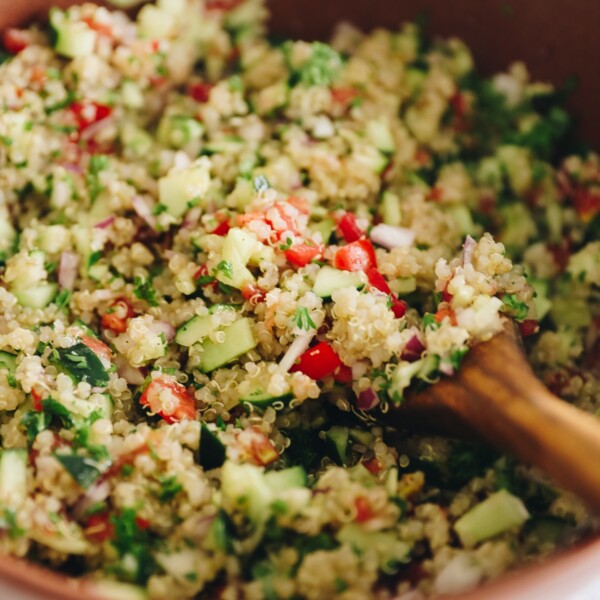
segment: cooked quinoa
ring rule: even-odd
[[[266,10],[260,0],[161,0],[143,6],[136,19],[89,4],[50,13],[50,25],[5,32],[0,71],[0,429],[0,550],[97,583],[99,592],[114,598],[380,599],[417,600],[440,593],[459,593],[593,532],[594,523],[580,502],[552,485],[541,473],[489,448],[457,440],[418,436],[385,423],[388,406],[406,401],[407,390],[453,375],[471,345],[491,339],[510,317],[518,323],[539,376],[561,398],[595,414],[600,408],[597,359],[600,328],[600,158],[571,139],[561,92],[532,81],[520,62],[493,78],[478,77],[468,48],[458,39],[427,41],[415,24],[366,34],[342,23],[329,43],[274,40],[265,35]]]

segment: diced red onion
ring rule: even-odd
[[[475,249],[478,243],[469,235],[467,235],[463,244],[463,266],[467,265],[472,263],[473,255]]]
[[[110,482],[106,479],[100,479],[95,483],[94,483],[76,503],[73,510],[73,516],[77,519],[84,517],[90,508],[105,500],[110,495]]]
[[[105,128],[114,124],[114,117],[110,116],[93,123],[83,129],[80,134],[80,139],[84,141],[90,140],[92,139]]]
[[[416,236],[415,232],[408,228],[388,225],[381,223],[372,228],[369,234],[371,240],[375,243],[387,249],[412,246]]]
[[[443,360],[441,360],[438,368],[441,373],[447,376],[451,376],[454,375],[454,369],[450,363],[450,362]]]
[[[162,321],[154,321],[149,327],[150,331],[154,333],[159,335],[163,333],[168,344],[174,339],[176,332],[175,328],[170,324],[166,322]]]
[[[367,389],[362,391],[358,396],[357,400],[356,405],[358,409],[366,412],[371,410],[380,404],[380,399],[378,395],[371,387]]]
[[[281,360],[279,364],[280,371],[287,372],[292,368],[296,361],[308,348],[312,339],[315,334],[314,330],[297,336],[294,340]]]
[[[108,227],[115,221],[116,217],[115,215],[110,215],[104,219],[94,225],[94,227],[100,229],[104,229]]]
[[[181,225],[182,228],[187,229],[195,227],[198,225],[202,211],[201,207],[194,207],[189,210],[186,214],[184,219]]]
[[[128,384],[136,386],[143,384],[145,378],[144,374],[141,370],[130,365],[128,361],[118,354],[115,360],[117,371],[120,377],[126,380]]]
[[[60,257],[58,272],[58,281],[61,288],[68,290],[72,290],[76,279],[80,259],[79,255],[72,252],[63,252]]]
[[[409,362],[414,362],[420,359],[425,348],[424,344],[421,341],[417,335],[414,335],[407,343],[401,354],[401,358]]]
[[[134,196],[132,200],[132,206],[134,211],[147,225],[153,229],[157,228],[156,227],[156,220],[154,216],[150,207],[143,197],[139,196]]]

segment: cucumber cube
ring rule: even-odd
[[[322,298],[327,298],[331,296],[333,292],[346,287],[353,287],[359,289],[363,286],[365,282],[359,272],[355,272],[340,270],[326,265],[321,268],[316,277],[313,286],[313,292]]]
[[[225,337],[223,343],[217,343],[207,338],[202,344],[201,369],[205,374],[233,361],[242,355],[256,347],[257,343],[254,337],[252,329],[252,321],[248,318],[243,318],[236,321],[224,329]]]
[[[193,203],[201,199],[207,193],[210,183],[210,160],[203,156],[188,167],[171,169],[167,175],[159,179],[159,201],[166,207],[167,213],[176,218],[181,217]]]

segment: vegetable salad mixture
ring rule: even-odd
[[[531,81],[522,63],[488,80],[476,75],[469,50],[457,39],[428,42],[415,24],[367,35],[341,24],[330,43],[275,40],[264,35],[265,9],[260,0],[163,0],[143,6],[136,19],[89,4],[50,13],[48,26],[5,31],[0,70],[0,436],[0,549],[96,582],[101,593],[117,598],[386,599],[416,600],[432,594],[460,592],[586,534],[594,525],[578,500],[554,488],[537,472],[483,446],[386,429],[380,417],[412,387],[429,385],[456,371],[470,346],[499,332],[508,316],[518,322],[539,376],[558,394],[592,413],[600,408],[599,374],[593,359],[600,335],[600,165],[598,156],[571,141],[562,92]]]

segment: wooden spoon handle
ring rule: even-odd
[[[531,369],[512,328],[477,347],[467,355],[459,373],[455,378],[444,380],[409,399],[406,405],[408,413],[430,419],[437,413],[439,419],[445,419],[450,415],[461,422],[470,431],[523,461],[538,467],[559,484],[578,495],[594,510],[600,514],[600,422],[594,417],[555,397],[537,379]]]

